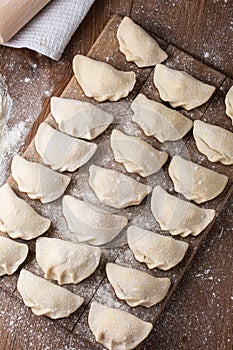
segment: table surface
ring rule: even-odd
[[[55,62],[32,51],[25,49],[18,50],[4,47],[0,47],[0,72],[9,88],[9,92],[13,100],[13,113],[15,124],[23,120],[25,131],[22,136],[24,139],[19,143],[17,151],[23,152],[30,139],[30,130],[37,127],[38,119],[48,108],[49,96],[60,94],[72,76],[71,62],[74,55],[79,52],[86,54],[100,32],[113,13],[130,16],[142,26],[179,47],[232,78],[233,74],[232,66],[233,2],[229,0],[194,0],[191,5],[188,0],[158,1],[121,1],[97,0],[73,37],[60,61]],[[216,221],[191,265],[142,348],[147,349],[171,350],[182,349],[232,349],[233,340],[232,331],[232,310],[233,290],[232,277],[233,264],[232,253],[233,240],[232,229],[232,220],[233,198],[230,198],[223,211]],[[24,307],[21,301],[10,296],[0,289],[0,350],[43,349],[69,350],[80,349],[77,340],[65,330],[58,331],[55,324],[48,323],[46,319],[36,317]]]

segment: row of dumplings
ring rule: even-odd
[[[93,140],[108,128],[113,121],[113,116],[87,102],[51,97],[51,112],[57,123],[60,131],[56,130],[46,123],[41,123],[35,138],[35,147],[44,164],[49,165],[50,169],[38,163],[30,162],[19,156],[14,156],[12,163],[12,174],[20,191],[26,192],[31,199],[39,199],[43,203],[54,201],[64,193],[71,179],[71,177],[55,172],[74,171],[88,162],[96,152],[98,145],[83,140]],[[156,65],[154,73],[154,85],[158,89],[161,99],[170,103],[172,107],[180,106],[188,110],[196,107],[206,102],[214,92],[215,88],[201,82],[184,72],[176,71],[161,64],[168,56],[149,35],[126,16],[119,27],[117,35],[121,50],[129,61],[133,61],[140,67]],[[46,278],[57,281],[60,285],[70,283],[78,283],[92,274],[98,266],[101,255],[101,248],[78,243],[69,242],[58,239],[41,237],[36,241],[36,259]],[[89,314],[89,325],[97,340],[109,349],[133,349],[147,336],[152,328],[151,324],[123,311],[112,308],[93,302]],[[115,238],[128,222],[126,216],[102,213],[90,206],[84,201],[65,195],[62,202],[62,209],[70,231],[76,234],[80,242],[98,246],[106,243]],[[127,96],[135,85],[135,72],[122,72],[105,63],[80,55],[74,57],[73,66],[75,75],[86,96],[93,98],[100,102],[106,100],[115,101]],[[169,194],[161,186],[156,186],[153,190],[151,201],[151,209],[162,230],[185,237],[190,234],[197,235],[205,229],[214,218],[215,211],[211,209],[203,209]],[[84,303],[84,299],[22,268],[18,281],[17,287],[25,302],[36,315],[46,315],[52,318],[67,317]],[[140,305],[150,307],[164,299],[171,283],[168,278],[158,278],[144,272],[110,263],[106,267],[106,274],[118,297],[133,307]],[[192,121],[180,113],[148,98],[140,93],[132,103],[131,107],[134,113],[132,120],[139,125],[146,135],[155,137],[159,142],[180,140],[193,126]],[[183,258],[188,248],[188,243],[130,225],[127,230],[128,244],[137,260],[146,264],[149,269],[158,268],[166,271],[179,263]],[[213,199],[221,193],[227,184],[229,178],[176,155],[169,164],[169,173],[176,191],[183,194],[187,199],[200,203]],[[101,203],[119,209],[132,205],[138,205],[151,192],[152,188],[116,171],[103,168],[92,164],[89,168],[89,185]],[[31,239],[39,236],[49,229],[50,219],[40,217],[28,203],[17,197],[7,183],[0,190],[0,229],[8,233],[11,238]],[[127,172],[146,177],[158,172],[168,159],[168,153],[159,151],[138,137],[128,135],[115,128],[111,135],[111,147],[116,161],[123,164]],[[194,135],[198,149],[212,161],[219,161],[225,164],[233,164],[233,134],[226,130],[200,121],[194,121]],[[0,274],[12,274],[26,258],[28,251],[26,244],[16,242],[1,236]]]

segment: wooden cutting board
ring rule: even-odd
[[[91,300],[96,300],[105,304],[122,308],[147,321],[155,323],[208,232],[209,228],[197,237],[183,239],[190,243],[190,248],[184,260],[170,271],[162,272],[156,269],[149,272],[155,276],[166,276],[171,278],[172,285],[168,294],[164,301],[149,309],[141,308],[129,308],[125,303],[118,300],[105,277],[105,265],[107,261],[113,261],[148,272],[147,268],[135,260],[132,253],[124,242],[104,251],[103,257],[100,265],[96,272],[89,278],[76,286],[65,286],[70,290],[84,297],[86,302],[78,311],[66,319],[55,321],[45,319],[48,327],[54,325],[61,331],[65,329],[76,337],[79,343],[79,349],[102,349],[102,345],[96,344],[87,324],[87,316]],[[116,37],[117,28],[121,20],[120,16],[114,16],[107,25],[89,52],[89,56],[104,61],[122,70],[134,70],[137,75],[137,83],[134,90],[127,98],[117,102],[105,102],[100,104],[100,108],[113,113],[115,117],[115,122],[113,126],[127,132],[135,132],[157,148],[167,150],[171,156],[175,154],[183,154],[188,151],[192,160],[204,165],[211,169],[228,175],[230,180],[222,195],[202,206],[215,209],[218,215],[233,190],[232,182],[233,176],[233,167],[210,163],[197,151],[191,132],[181,141],[161,145],[155,140],[145,137],[139,129],[131,123],[131,117],[130,104],[139,92],[143,92],[150,98],[160,101],[158,94],[152,83],[153,68],[138,69],[133,63],[127,63],[124,56],[119,52]],[[215,94],[209,102],[193,111],[180,110],[192,119],[201,119],[224,127],[233,131],[230,119],[225,116],[224,94],[232,84],[224,75],[207,66],[166,42],[159,40],[160,45],[167,51],[169,57],[165,64],[176,69],[184,70],[200,80],[214,85],[217,89]],[[74,239],[67,230],[61,214],[61,200],[47,205],[42,205],[38,202],[29,200],[27,196],[19,193],[20,197],[24,198],[41,213],[52,218],[52,226],[47,235],[51,237],[57,237],[65,239]],[[144,201],[140,208],[132,208],[124,210],[127,216],[139,221],[148,229],[159,231],[159,228],[149,211],[149,201]],[[112,127],[106,132],[96,140],[99,149],[106,158],[106,151],[109,159],[108,163],[105,157],[105,166],[114,168],[124,172],[124,168],[114,163],[109,151],[108,142]],[[67,193],[81,197],[84,193],[80,189],[80,180],[87,178],[87,166],[72,175],[72,182],[68,189]],[[87,100],[74,77],[62,94],[62,97]],[[3,277],[0,281],[0,287],[13,296],[19,298],[18,292],[15,290],[18,273],[13,276]],[[163,171],[155,175],[151,181],[151,185],[161,184],[166,188],[173,189],[167,173],[166,165]],[[35,261],[34,252],[34,242],[30,242],[30,255],[24,267],[38,274],[42,275]],[[27,159],[41,162],[34,148],[33,140],[24,155]],[[55,127],[57,126],[51,115],[45,115],[40,117]],[[10,183],[18,193],[16,184],[9,178]],[[101,158],[93,158],[92,162],[101,162]],[[30,136],[33,137],[36,132],[35,128]],[[26,315],[31,314],[27,310]]]

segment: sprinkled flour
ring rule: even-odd
[[[25,134],[29,131],[25,127],[25,123],[22,121],[12,127],[9,126],[9,122],[11,117],[12,101],[10,96],[7,91],[7,88],[1,76],[0,77],[0,185],[2,185],[6,178],[8,173],[9,156],[13,154],[14,150],[20,146]]]

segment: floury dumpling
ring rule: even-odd
[[[72,172],[76,170],[88,162],[92,158],[95,153],[97,149],[97,144],[88,142],[74,138],[58,131],[53,128],[48,124],[43,122],[39,127],[37,133],[35,137],[35,146],[38,153],[41,157],[44,163],[49,166],[54,170],[58,170],[61,172],[68,171]]]
[[[117,31],[117,37],[120,47],[120,51],[126,56],[126,60],[135,62],[138,67],[143,67],[152,66],[162,62],[166,60],[168,56],[165,51],[161,49],[155,39],[151,37],[148,33],[126,16],[121,22]]]
[[[84,139],[88,140],[92,140],[104,132],[109,126],[113,122],[114,118],[111,114],[106,112],[100,108],[88,102],[77,100],[58,97],[53,96],[50,101],[51,114],[54,118],[59,126],[59,130],[67,134],[75,137]]]
[[[207,102],[215,91],[215,87],[200,81],[183,71],[175,70],[166,66],[162,64],[158,64],[155,68],[154,73],[154,86],[158,89],[160,97],[163,101],[169,102],[172,107],[182,107],[187,110],[190,110],[198,107]]]
[[[159,171],[168,159],[168,154],[165,152],[157,150],[148,143],[138,137],[132,136],[127,135],[116,129],[113,129],[111,136],[111,147],[116,161],[123,164],[128,172],[133,173],[137,173],[143,177],[149,176]]]
[[[115,68],[104,62],[98,61],[89,57],[78,54],[74,57],[73,62],[73,68],[75,76],[79,84],[87,97],[93,97],[96,101],[101,102],[108,100],[113,101],[117,101],[122,98],[127,96],[133,90],[136,80],[136,74],[132,71],[126,72],[118,70]]]
[[[100,343],[105,347],[110,350],[126,350],[135,349],[149,334],[153,327],[151,323],[143,321],[135,316],[125,311],[118,309],[109,307],[104,305],[97,302],[92,302],[88,317],[88,323],[91,330],[95,337],[96,341]]]

